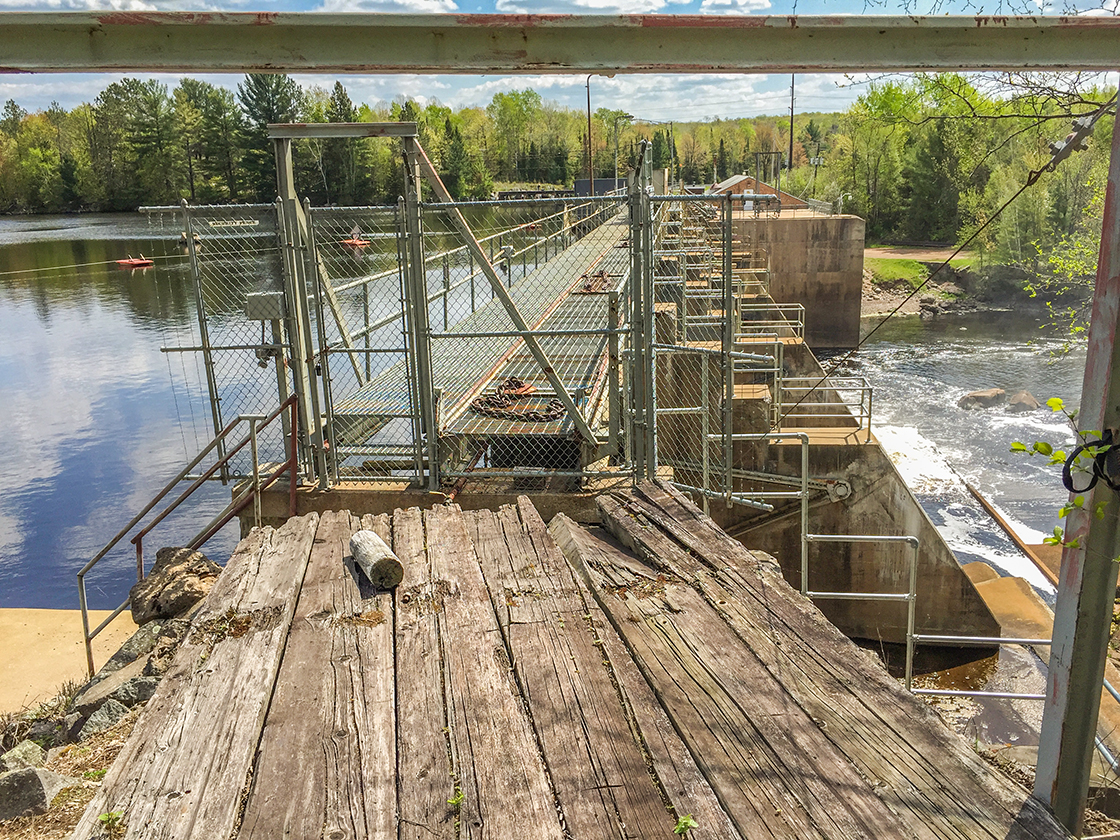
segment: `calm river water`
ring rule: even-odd
[[[190,344],[195,314],[193,290],[186,261],[177,246],[178,229],[163,229],[139,215],[10,218],[0,221],[0,403],[3,417],[0,452],[0,607],[77,608],[76,572],[152,497],[211,436],[209,411],[194,354],[162,354],[160,347]],[[102,562],[88,578],[92,607],[111,608],[122,602],[135,575],[135,556],[127,541]],[[203,488],[200,503],[153,534],[156,544],[147,549],[150,563],[155,547],[187,540],[228,501],[228,489],[217,484]],[[234,525],[207,546],[215,557],[226,556],[237,540]],[[117,266],[114,260],[142,254],[156,260],[153,268],[131,271]]]
[[[76,608],[75,574],[212,435],[202,372],[194,354],[162,353],[160,347],[190,345],[195,339],[194,295],[186,262],[176,243],[179,231],[138,215],[0,219],[0,399],[4,422],[0,447],[0,607]],[[850,367],[869,378],[875,389],[876,431],[963,562],[981,557],[1046,589],[1044,582],[986,517],[964,489],[961,476],[973,482],[1036,542],[1051,528],[1064,497],[1056,473],[1034,460],[1007,453],[1011,439],[1063,438],[1067,431],[1046,409],[1018,417],[1001,410],[962,412],[955,403],[967,391],[985,387],[1028,388],[1041,400],[1056,395],[1076,404],[1084,356],[1078,353],[1050,362],[1056,342],[1040,332],[1036,321],[1008,314],[990,314],[925,323],[910,318],[882,328]],[[88,578],[92,607],[111,608],[123,601],[135,573],[135,557],[127,544],[114,551]],[[228,489],[214,483],[202,490],[200,502],[156,532],[152,547],[188,540],[228,499]],[[222,563],[237,539],[234,525],[206,547]],[[156,260],[154,268],[123,270],[113,261],[142,254]]]

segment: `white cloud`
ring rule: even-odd
[[[315,12],[336,13],[368,12],[397,13],[447,13],[456,11],[459,5],[453,0],[325,0],[321,5],[311,10]]]
[[[771,8],[771,0],[702,0],[700,8],[701,13],[712,14],[750,14],[754,12]]]
[[[517,0],[497,0],[496,11],[502,13],[536,14],[540,13],[559,14],[608,14],[612,13],[627,14],[641,14],[657,12],[665,8],[666,0],[532,0],[528,3]],[[674,0],[678,2],[691,2],[691,0]]]

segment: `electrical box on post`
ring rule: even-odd
[[[283,293],[278,291],[250,293],[246,299],[245,312],[248,319],[262,321],[273,321],[282,320],[285,316],[285,307]]]

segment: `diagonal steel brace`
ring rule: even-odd
[[[495,294],[503,305],[530,352],[548,380],[557,397],[563,404],[583,441],[590,445],[596,445],[596,439],[594,434],[544,352],[536,336],[531,331],[465,219],[457,208],[449,207],[446,211],[488,279]],[[405,138],[405,142],[417,156],[423,173],[441,202],[454,202],[452,198],[420,144],[413,138]]]

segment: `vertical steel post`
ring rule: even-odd
[[[652,352],[646,326],[646,305],[644,299],[644,261],[642,213],[648,209],[648,204],[643,205],[640,178],[635,178],[628,197],[629,208],[631,265],[630,270],[632,340],[630,358],[632,406],[632,447],[636,481],[649,477],[647,462],[652,455],[647,452],[647,427],[652,424],[650,396],[646,391],[647,381],[645,376],[646,358]]]
[[[801,469],[800,529],[801,533],[801,595],[807,595],[808,585],[809,542],[808,537],[808,509],[809,489],[808,485],[809,463],[809,438],[807,433],[800,433],[798,436],[800,443]]]
[[[721,270],[723,299],[722,357],[724,377],[722,424],[724,439],[723,466],[725,478],[725,504],[730,508],[733,489],[732,471],[734,447],[733,439],[734,377],[734,332],[733,317],[734,301],[731,281],[732,265],[732,199],[729,193],[724,195],[721,208],[723,258]]]
[[[619,319],[620,296],[618,290],[612,290],[608,293],[607,306],[609,336],[608,341],[608,449],[613,458],[617,458],[619,451],[619,436],[621,417],[619,371],[620,360],[619,351]]]
[[[639,157],[640,175],[635,179],[639,189],[639,219],[641,231],[642,269],[640,276],[646,351],[643,370],[647,400],[648,421],[646,426],[647,476],[651,479],[656,478],[658,466],[657,457],[657,433],[655,360],[653,346],[656,340],[656,329],[654,317],[653,252],[653,212],[649,192],[652,170],[649,158],[649,141],[643,141]]]
[[[1083,507],[1074,508],[1066,519],[1066,542],[1060,568],[1051,653],[1034,793],[1074,835],[1080,835],[1088,788],[1110,626],[1114,608],[1118,565],[1114,560],[1120,553],[1120,499],[1104,482],[1097,483]],[[1109,429],[1115,438],[1120,432],[1120,343],[1116,342],[1120,312],[1120,108],[1113,128],[1110,164],[1078,428],[1092,438]],[[1098,504],[1104,504],[1104,517],[1095,519],[1093,514]]]
[[[362,285],[363,323],[363,328],[365,356],[365,371],[367,382],[371,375],[371,353],[368,351],[371,349],[369,295],[369,283],[365,281]]]
[[[407,175],[405,210],[405,222],[408,233],[407,249],[409,269],[408,276],[413,317],[413,336],[417,365],[417,391],[419,399],[421,420],[426,443],[428,466],[428,490],[437,491],[440,485],[438,443],[439,435],[436,420],[435,395],[431,363],[431,347],[427,287],[427,275],[424,257],[423,234],[420,206],[421,174],[417,139],[409,137],[404,139]]]
[[[329,489],[331,477],[337,479],[338,466],[336,453],[331,443],[334,438],[334,422],[329,361],[329,349],[326,331],[325,314],[322,287],[325,277],[317,269],[319,262],[315,224],[309,200],[305,199],[303,204],[306,232],[307,276],[311,278],[315,308],[318,348],[309,352],[311,382],[317,421],[320,425],[318,453],[319,488],[323,490]],[[368,297],[367,284],[362,284],[366,300],[365,317],[368,324]],[[366,352],[367,378],[370,354]],[[321,386],[321,409],[318,399]],[[368,348],[369,336],[366,330],[366,343]]]
[[[702,465],[703,477],[702,489],[706,491],[702,497],[703,511],[706,515],[710,513],[709,495],[711,491],[710,441],[708,436],[710,432],[710,383],[709,378],[711,374],[708,354],[704,353],[701,356],[701,398],[700,402],[701,416]]]
[[[250,429],[251,452],[252,466],[252,478],[254,509],[254,523],[257,528],[261,528],[261,506],[259,460],[257,432],[257,416],[249,417]]]
[[[417,352],[418,330],[413,312],[413,283],[410,277],[411,269],[408,257],[408,228],[406,199],[402,196],[398,201],[396,217],[398,260],[399,265],[402,315],[402,339],[406,355],[411,414],[413,448],[417,482],[422,482],[424,478],[424,425],[421,415],[419,390],[417,385],[419,364]]]
[[[285,268],[285,287],[292,382],[298,401],[300,418],[299,439],[302,459],[307,469],[323,483],[328,481],[318,394],[313,375],[312,342],[307,294],[307,264],[308,254],[303,226],[300,219],[302,209],[296,193],[292,156],[291,138],[273,138],[277,173],[277,184],[285,237],[284,260]]]
[[[448,326],[448,299],[451,285],[450,276],[449,257],[445,254],[443,258],[442,270],[443,280],[442,299],[443,321],[443,330],[447,332]]]
[[[223,426],[219,396],[209,335],[206,311],[202,289],[202,283],[191,215],[186,200],[182,200],[181,204],[187,241],[187,247],[191,274],[194,281],[197,313],[203,357],[204,367],[210,399],[212,420],[215,436],[219,436],[219,440],[217,456],[220,461],[225,456],[225,441],[220,436]],[[228,468],[223,463],[221,478],[224,485],[228,480]]]

